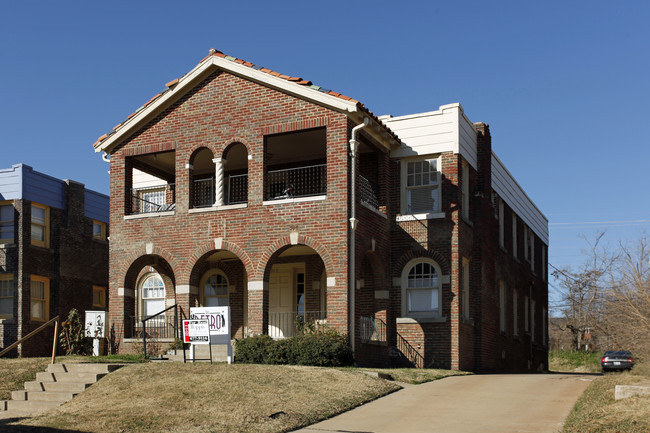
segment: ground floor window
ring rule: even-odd
[[[161,276],[155,273],[147,275],[142,283],[141,290],[142,304],[142,315],[146,317],[154,315],[164,310],[165,308],[165,288]]]
[[[213,270],[204,276],[203,281],[201,295],[201,301],[202,305],[207,307],[216,306],[229,306],[229,284],[226,276],[220,270]]]
[[[13,306],[14,288],[13,275],[9,274],[5,275],[0,275],[0,319],[8,319],[13,317]]]
[[[48,278],[39,276],[32,275],[30,279],[30,293],[31,297],[30,304],[30,316],[31,320],[41,321],[45,321],[49,320],[49,296],[50,282]]]
[[[419,258],[411,261],[405,267],[402,276],[402,315],[416,318],[433,317],[440,316],[440,298],[441,294],[440,281],[440,268],[434,261],[426,258]]]

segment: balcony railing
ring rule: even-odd
[[[248,200],[248,174],[242,174],[240,175],[232,175],[228,176],[228,204],[233,204],[246,203]]]
[[[313,312],[269,312],[269,318],[268,335],[274,338],[286,338],[296,336],[305,332],[318,331],[323,331],[326,327],[326,312],[322,311],[315,311]]]
[[[265,180],[266,189],[265,196],[266,200],[323,195],[327,193],[326,168],[326,164],[322,164],[303,167],[279,170],[271,170],[266,173]]]
[[[214,182],[214,178],[209,178],[205,179],[199,179],[193,181],[193,207],[196,208],[209,207],[213,205],[215,201]]]
[[[361,316],[359,325],[360,339],[361,343],[378,342],[386,342],[386,323],[381,319],[373,317]]]
[[[132,189],[131,214],[141,214],[162,212],[174,210],[176,198],[175,195],[175,184],[167,184],[169,185]]]
[[[378,190],[377,186],[364,177],[360,175],[359,178],[359,198],[361,202],[366,204],[374,209],[379,209],[379,205],[378,196],[377,192]]]

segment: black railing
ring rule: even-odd
[[[314,311],[301,313],[295,312],[270,312],[269,316],[268,335],[274,338],[286,338],[295,336],[307,332],[323,331],[326,327],[326,312],[322,311]]]
[[[360,175],[359,178],[359,197],[360,201],[375,209],[379,209],[378,193],[377,195],[378,188],[374,184],[364,177]]]
[[[242,174],[240,175],[232,175],[228,176],[228,195],[227,193],[228,200],[228,204],[233,204],[246,203],[248,200],[248,174]]]
[[[326,171],[326,164],[278,170],[271,170],[266,173],[265,180],[266,189],[265,194],[265,200],[322,195],[326,194],[327,190]]]
[[[178,325],[178,305],[176,304],[154,315],[145,317],[132,317],[133,329],[132,337],[143,339],[144,356],[147,357],[147,338],[152,339],[180,339],[180,329]],[[166,312],[174,309],[173,315],[167,315]]]
[[[209,207],[213,205],[215,201],[214,182],[214,178],[208,178],[206,179],[202,179],[194,180],[192,185],[193,191],[193,201],[192,205],[195,208]]]
[[[386,323],[381,319],[373,317],[361,316],[359,319],[359,324],[360,340],[362,343],[377,342],[386,342]]]
[[[397,332],[397,348],[406,359],[413,367],[418,368],[424,368],[424,357],[405,339]]]
[[[133,189],[132,194],[131,210],[130,214],[138,214],[153,213],[171,211],[175,209],[175,184],[170,184],[162,186]]]

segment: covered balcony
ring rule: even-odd
[[[126,186],[127,190],[125,215],[133,215],[166,212],[176,210],[175,159],[175,151],[168,151],[131,157],[127,159],[127,167]]]

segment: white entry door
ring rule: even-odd
[[[282,338],[292,336],[295,317],[295,285],[294,281],[295,269],[295,265],[274,265],[271,271],[269,283],[269,336],[276,338]]]

